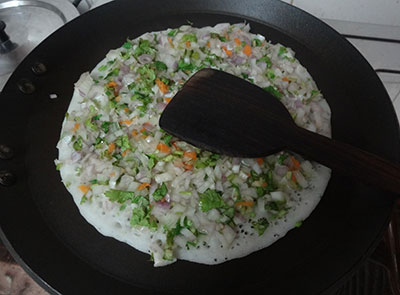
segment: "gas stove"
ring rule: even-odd
[[[322,20],[335,29],[354,45],[367,60],[380,78],[386,89],[391,99],[398,117],[400,117],[400,26],[379,25],[324,19]],[[400,295],[400,203],[397,203],[389,226],[382,240],[375,251],[349,281],[344,282],[342,287],[332,295]],[[0,295],[11,294],[48,294],[29,278],[29,276],[13,260],[0,241]],[[82,13],[88,10],[92,1],[87,0],[82,2],[78,9]]]

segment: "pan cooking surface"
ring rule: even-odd
[[[134,291],[152,294],[156,291],[173,294],[197,291],[245,292],[280,294],[325,294],[339,284],[373,249],[386,226],[392,206],[391,195],[340,176],[334,173],[322,200],[312,214],[299,229],[292,230],[288,235],[268,248],[245,257],[214,266],[203,265],[180,261],[165,268],[154,268],[147,255],[139,252],[125,244],[101,235],[81,217],[71,197],[62,184],[54,163],[57,153],[56,147],[63,119],[73,93],[73,83],[77,81],[81,73],[92,69],[110,49],[121,46],[127,37],[135,38],[145,32],[181,26],[189,20],[199,27],[225,22],[236,23],[246,21],[250,23],[252,32],[262,34],[275,43],[279,42],[292,48],[301,62],[309,71],[331,106],[333,137],[398,162],[399,138],[398,124],[388,96],[378,78],[368,64],[349,43],[319,21],[299,10],[278,1],[165,1],[151,0],[140,4],[140,9],[131,1],[120,1],[92,11],[63,27],[32,52],[11,77],[0,98],[0,140],[14,148],[15,158],[0,163],[0,168],[13,171],[17,177],[16,185],[0,188],[2,203],[0,210],[1,236],[16,257],[35,278],[54,293],[77,294],[123,294]],[[31,80],[36,89],[32,95],[22,94],[16,85],[23,78]],[[38,61],[43,62],[49,71],[38,77],[31,70],[31,66]],[[50,99],[49,94],[57,93],[58,99]]]

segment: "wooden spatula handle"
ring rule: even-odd
[[[400,193],[400,165],[393,163],[378,156],[345,143],[334,140],[299,127],[298,130],[298,136],[294,137],[288,148],[293,151],[310,158],[337,171],[342,174],[355,178],[367,184],[375,185],[390,192]]]

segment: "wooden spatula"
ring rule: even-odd
[[[283,104],[276,98],[264,90],[240,78],[221,71],[210,69],[203,69],[192,76],[170,102],[161,115],[159,123],[160,127],[171,134],[200,148],[217,153],[240,157],[263,157],[285,149],[293,151],[318,162],[340,173],[396,193],[400,193],[400,167],[380,157],[350,145],[317,134],[297,126]]]

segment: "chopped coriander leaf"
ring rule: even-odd
[[[265,231],[268,228],[269,224],[268,220],[265,218],[261,218],[256,221],[253,221],[252,224],[255,230],[258,232],[259,236],[261,236]]]
[[[272,70],[268,70],[266,74],[267,77],[272,80],[275,79],[276,76],[274,71]]]
[[[187,23],[192,26],[194,23],[192,21],[188,20],[186,20]]]
[[[156,201],[159,201],[165,197],[165,196],[168,192],[168,190],[165,184],[166,183],[162,183],[161,187],[160,187],[154,191],[153,195],[153,199]]]
[[[265,56],[257,60],[257,62],[265,62],[267,66],[267,68],[270,68],[272,65],[271,59],[267,56]]]
[[[131,49],[132,48],[132,44],[129,42],[125,42],[122,47],[126,49]]]
[[[262,44],[262,42],[258,39],[256,38],[252,40],[252,46],[254,47],[263,45]]]
[[[178,33],[178,29],[172,29],[168,34],[168,36],[172,37],[176,35]]]
[[[136,58],[142,55],[143,54],[152,54],[156,51],[151,45],[150,41],[141,39],[139,40],[139,44],[136,48],[133,54]]]
[[[216,191],[211,189],[207,189],[204,193],[200,194],[200,204],[199,202],[202,211],[204,212],[208,212],[212,209],[216,209],[221,208],[226,206],[226,204],[221,195]]]
[[[59,163],[57,164],[56,165],[56,170],[60,170],[61,166],[62,168],[63,163]]]
[[[132,145],[131,147],[129,139],[127,135],[118,137],[115,143],[116,145],[121,148],[121,151],[124,152],[125,150],[132,149]]]
[[[183,59],[180,59],[178,63],[178,69],[184,71],[190,71],[190,72],[194,70],[195,68],[195,66],[194,65],[189,63],[185,63]]]
[[[263,89],[266,91],[270,93],[274,96],[279,99],[281,99],[283,95],[275,86],[269,85],[271,86],[269,86]]]
[[[148,161],[148,167],[150,171],[155,165],[155,161],[154,158],[150,158]]]
[[[134,192],[125,191],[112,189],[105,192],[105,196],[109,198],[110,200],[111,201],[121,203],[121,204],[129,200],[133,200],[134,196]]]
[[[122,204],[120,207],[120,211],[122,211],[126,209],[127,205],[126,203]]]
[[[107,65],[103,65],[98,68],[99,71],[103,71],[107,69],[108,66]]]
[[[109,129],[109,127],[112,123],[113,122],[108,122],[106,121],[102,123],[101,127],[105,133],[108,133]]]
[[[282,46],[281,46],[279,50],[278,55],[279,57],[287,53],[288,52],[286,47]]]
[[[87,118],[85,122],[85,125],[92,130],[95,131],[98,129],[97,126],[98,125],[93,124],[92,120],[93,122],[92,118]]]
[[[279,155],[277,162],[278,164],[282,165],[283,163],[289,156],[288,154],[283,154]]]
[[[131,226],[137,226],[137,225],[141,226],[145,226],[150,227],[150,215],[147,209],[148,208],[137,207],[132,210],[132,215],[130,221]]]
[[[171,146],[171,143],[170,142],[173,136],[171,135],[164,135],[162,138],[162,139],[166,145]]]
[[[197,42],[197,39],[196,34],[186,34],[181,38],[181,42],[186,42],[188,41],[193,42]]]
[[[73,147],[76,151],[80,151],[82,148],[83,147],[82,138],[80,135],[77,140],[73,143]]]
[[[160,61],[155,61],[154,64],[154,66],[158,71],[167,70],[167,65],[164,63]]]
[[[301,221],[296,222],[295,226],[298,227],[300,227],[302,225],[303,221],[299,220]]]
[[[80,202],[80,205],[84,204],[88,199],[87,199],[86,195],[83,195]]]
[[[118,76],[119,74],[120,69],[118,68],[114,68],[113,70],[109,72],[105,78],[106,79],[112,76]]]

